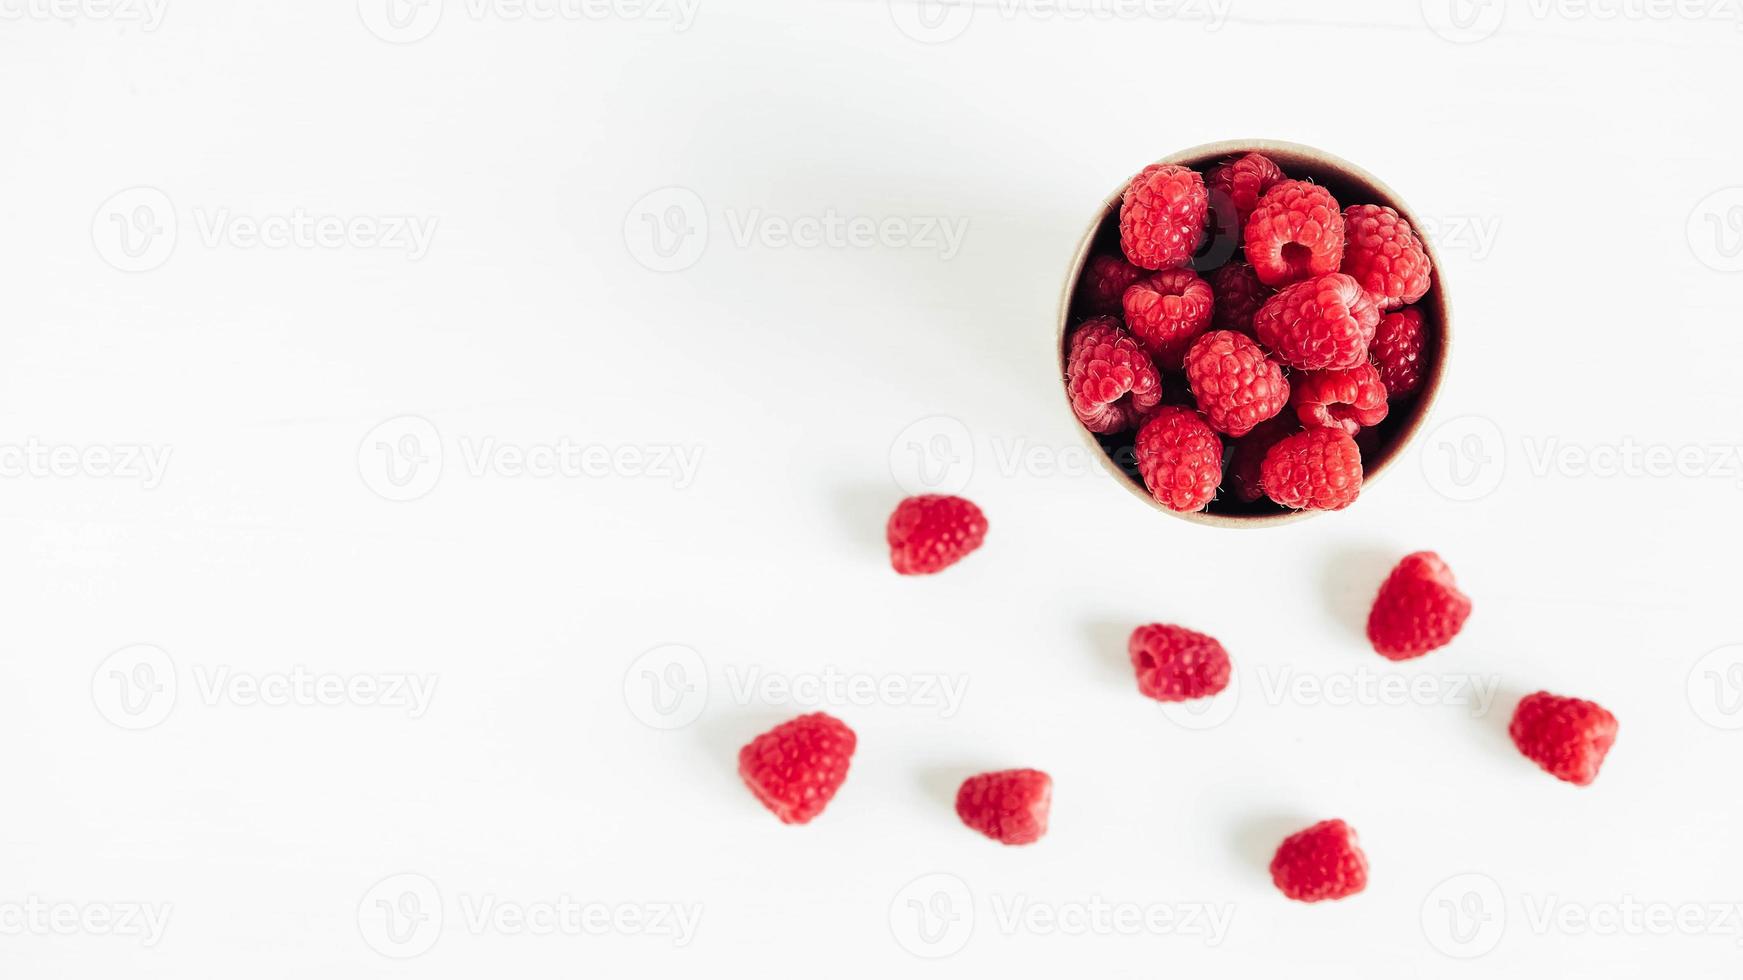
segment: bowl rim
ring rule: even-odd
[[[1335,174],[1340,181],[1364,185],[1376,193],[1379,203],[1394,209],[1415,229],[1432,265],[1434,276],[1431,292],[1420,302],[1427,305],[1437,328],[1436,356],[1429,364],[1410,419],[1395,435],[1382,459],[1371,467],[1364,465],[1363,484],[1364,492],[1396,463],[1426,423],[1442,386],[1452,342],[1452,320],[1442,264],[1433,242],[1420,231],[1424,226],[1408,203],[1391,187],[1361,167],[1318,147],[1282,140],[1254,138],[1225,140],[1202,144],[1172,153],[1154,162],[1200,168],[1219,159],[1256,152],[1308,163],[1312,168]],[[1214,514],[1204,511],[1185,513],[1166,508],[1117,466],[1093,435],[1079,422],[1071,408],[1069,393],[1062,381],[1058,388],[1076,432],[1109,475],[1123,488],[1155,510],[1190,523],[1214,527],[1265,528],[1300,522],[1329,512],[1318,510],[1303,510],[1273,514],[1241,515]],[[1081,236],[1063,285],[1057,311],[1054,351],[1058,378],[1065,379],[1065,337],[1070,327],[1072,299],[1098,232],[1120,203],[1129,178],[1107,196]]]

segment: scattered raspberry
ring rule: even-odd
[[[1291,401],[1301,422],[1307,427],[1325,426],[1341,428],[1353,436],[1364,428],[1376,425],[1385,419],[1388,413],[1387,392],[1374,365],[1365,361],[1354,367],[1305,373],[1297,379]]]
[[[904,499],[893,512],[887,524],[886,535],[891,551],[891,564],[898,573],[906,575],[932,574],[949,567],[980,547],[988,530],[988,523],[983,513],[975,504],[961,497],[944,495],[921,495]]]
[[[855,733],[841,721],[822,712],[803,715],[779,725],[752,740],[739,752],[739,772],[747,787],[785,824],[805,824],[822,812],[845,780],[857,741]]]
[[[1367,882],[1368,864],[1364,854],[1359,848],[1354,830],[1341,820],[1333,819],[1316,824],[1285,839],[1279,847],[1270,866],[1273,883],[1289,899],[1305,902],[1342,899],[1363,891]]]
[[[1422,244],[1406,220],[1390,207],[1364,204],[1350,207],[1344,213],[1346,243],[1340,271],[1350,275],[1371,295],[1381,310],[1391,310],[1418,301],[1428,292],[1431,284],[1431,263]]]
[[[1426,327],[1422,312],[1416,307],[1407,307],[1387,314],[1381,318],[1369,348],[1369,355],[1376,364],[1390,399],[1397,399],[1415,393],[1423,382],[1425,366],[1421,360],[1426,341]]]
[[[1279,414],[1290,399],[1290,387],[1278,365],[1268,359],[1257,343],[1242,334],[1231,331],[1213,331],[1202,336],[1192,345],[1185,361],[1186,375],[1200,409],[1213,429],[1234,437],[1246,435],[1256,424]]]
[[[1222,443],[1213,429],[1192,409],[1164,405],[1139,431],[1134,446],[1137,465],[1144,482],[1154,498],[1165,507],[1180,512],[1194,512],[1204,509],[1215,496],[1222,475]]]
[[[1243,261],[1237,260],[1220,267],[1211,274],[1210,282],[1214,296],[1213,328],[1224,330],[1233,330],[1253,336],[1253,317],[1272,294],[1272,290],[1261,283],[1251,266]]]
[[[1471,600],[1457,589],[1451,569],[1434,552],[1425,551],[1408,554],[1393,570],[1380,588],[1368,619],[1367,634],[1375,650],[1388,659],[1398,661],[1416,658],[1448,644],[1461,630],[1472,609]]]
[[[1022,845],[1037,842],[1047,831],[1052,782],[1047,773],[1030,768],[976,774],[963,782],[956,797],[956,812],[967,826],[1003,844]]]
[[[1286,178],[1279,166],[1269,158],[1259,153],[1250,153],[1237,159],[1220,165],[1211,170],[1206,181],[1210,194],[1225,194],[1232,202],[1243,225],[1258,205],[1262,195],[1274,185]]]
[[[1178,370],[1189,346],[1209,325],[1214,306],[1214,298],[1210,286],[1190,269],[1172,269],[1148,276],[1129,287],[1123,297],[1123,309],[1128,328],[1154,359],[1158,368],[1165,371]]]
[[[1257,339],[1288,365],[1308,371],[1354,367],[1363,362],[1381,316],[1372,299],[1350,276],[1334,273],[1291,285],[1273,296],[1255,316],[1254,323]]]
[[[1229,485],[1236,499],[1249,504],[1265,496],[1262,483],[1262,463],[1270,448],[1285,437],[1300,431],[1299,425],[1293,414],[1283,413],[1258,425],[1249,434],[1235,441],[1229,469]]]
[[[1246,255],[1263,284],[1275,287],[1338,271],[1343,258],[1345,243],[1344,219],[1337,201],[1323,187],[1301,181],[1284,180],[1267,190],[1248,220],[1243,233]]]
[[[1067,364],[1067,385],[1074,412],[1087,429],[1098,434],[1109,434],[1135,427],[1140,419],[1159,404],[1162,394],[1161,379],[1153,363],[1138,343],[1119,326],[1119,321],[1112,317],[1097,317],[1079,326],[1070,337]]]
[[[1220,642],[1210,636],[1174,625],[1153,624],[1137,627],[1130,636],[1128,653],[1136,673],[1139,689],[1145,696],[1164,702],[1177,702],[1212,696],[1224,690],[1229,684],[1232,669],[1228,654]]]
[[[1261,482],[1266,493],[1276,503],[1291,509],[1341,510],[1354,502],[1360,491],[1363,474],[1360,453],[1352,437],[1339,428],[1313,428],[1284,438],[1271,447],[1261,465]]]
[[[1090,258],[1083,271],[1078,288],[1077,301],[1084,313],[1094,316],[1120,314],[1122,310],[1122,296],[1128,287],[1146,274],[1144,270],[1127,262],[1121,256],[1102,254]]]
[[[1617,719],[1606,709],[1590,701],[1538,692],[1526,696],[1517,707],[1509,729],[1513,742],[1525,756],[1559,779],[1582,786],[1593,782],[1606,755],[1615,741],[1618,729]]]
[[[1192,169],[1175,165],[1158,164],[1147,167],[1134,178],[1123,194],[1119,220],[1122,249],[1130,262],[1145,269],[1160,270],[1182,266],[1190,260],[1198,248],[1207,219],[1208,195],[1202,177]]]

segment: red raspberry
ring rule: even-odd
[[[1274,185],[1286,178],[1279,166],[1269,158],[1259,153],[1251,153],[1218,166],[1211,170],[1206,181],[1210,194],[1224,193],[1233,204],[1243,225],[1258,205],[1262,195]]]
[[[1369,355],[1376,364],[1389,398],[1396,399],[1415,393],[1423,383],[1425,366],[1421,360],[1426,343],[1426,326],[1421,311],[1413,306],[1386,314],[1381,319],[1369,348]]]
[[[1208,212],[1208,196],[1202,177],[1191,169],[1175,165],[1158,164],[1147,167],[1133,178],[1123,194],[1120,212],[1120,230],[1122,249],[1130,262],[1145,269],[1160,270],[1182,266],[1190,260],[1197,250],[1203,234]]]
[[[1341,820],[1335,819],[1321,822],[1286,838],[1279,847],[1270,865],[1274,885],[1289,899],[1305,902],[1342,899],[1365,890],[1368,873],[1367,859],[1359,847],[1354,830]]]
[[[1322,187],[1301,181],[1286,180],[1278,183],[1265,192],[1246,224],[1243,234],[1246,256],[1263,283],[1275,287],[1338,271],[1343,258],[1345,243],[1344,219],[1337,201]]]
[[[1153,274],[1133,284],[1123,296],[1123,308],[1128,328],[1154,359],[1159,369],[1166,371],[1178,370],[1189,346],[1209,325],[1214,306],[1214,298],[1210,286],[1189,269],[1174,269]]]
[[[1201,336],[1191,347],[1185,362],[1186,374],[1198,406],[1213,429],[1234,437],[1246,435],[1256,424],[1279,414],[1290,399],[1290,387],[1278,365],[1267,358],[1257,343],[1242,334],[1231,331],[1214,331]]]
[[[1210,282],[1214,296],[1213,328],[1236,331],[1252,336],[1254,316],[1272,294],[1272,290],[1261,283],[1251,266],[1245,262],[1236,260],[1220,267],[1211,274]]]
[[[1308,371],[1352,367],[1363,363],[1381,315],[1370,296],[1348,275],[1334,273],[1291,285],[1274,295],[1253,318],[1256,338],[1288,365]]]
[[[1360,453],[1352,437],[1340,429],[1314,428],[1284,438],[1270,447],[1261,466],[1261,481],[1267,495],[1278,504],[1291,509],[1341,510],[1354,502],[1360,491],[1363,474]]]
[[[1419,301],[1431,286],[1431,264],[1425,249],[1408,223],[1392,208],[1368,204],[1351,206],[1344,213],[1346,244],[1340,271],[1350,275],[1373,297],[1381,310],[1390,310]]]
[[[1047,832],[1052,783],[1049,774],[1033,769],[1016,769],[978,774],[962,782],[956,800],[956,812],[967,826],[1003,844],[1022,845],[1037,842]]]
[[[1178,702],[1212,696],[1224,690],[1229,684],[1232,668],[1228,654],[1220,642],[1210,636],[1174,625],[1150,624],[1136,628],[1129,639],[1128,654],[1136,673],[1139,689],[1145,696],[1164,702]]]
[[[1291,401],[1301,422],[1307,427],[1325,426],[1341,428],[1353,436],[1364,428],[1376,425],[1385,419],[1388,413],[1387,392],[1374,365],[1365,361],[1355,367],[1305,373],[1297,379]]]
[[[1512,739],[1522,754],[1559,779],[1581,786],[1592,784],[1617,735],[1618,723],[1614,715],[1596,703],[1575,698],[1562,697],[1539,691],[1523,698],[1516,709],[1509,730]]]
[[[841,721],[823,712],[802,715],[761,734],[742,748],[739,754],[739,772],[747,787],[785,824],[805,824],[822,812],[844,782],[857,741],[855,733]]]
[[[1143,416],[1160,403],[1163,384],[1154,365],[1139,344],[1119,327],[1119,321],[1112,317],[1097,317],[1079,326],[1070,337],[1067,364],[1067,385],[1074,412],[1087,429],[1098,434],[1114,433],[1135,427]]]
[[[1367,634],[1376,652],[1393,661],[1413,659],[1446,645],[1460,632],[1472,609],[1471,600],[1457,589],[1451,569],[1434,552],[1424,551],[1407,555],[1393,570],[1380,588],[1368,619]]]
[[[1202,511],[1215,496],[1222,475],[1222,443],[1214,431],[1193,409],[1164,405],[1144,424],[1137,434],[1134,449],[1137,466],[1145,484],[1155,499],[1167,508],[1181,512]]]
[[[1077,301],[1083,312],[1092,315],[1119,315],[1122,310],[1121,300],[1126,288],[1146,274],[1144,270],[1127,262],[1120,256],[1105,254],[1092,257],[1085,266],[1078,286]]]
[[[980,547],[988,530],[988,523],[983,513],[975,504],[961,497],[944,495],[922,495],[907,498],[900,502],[888,521],[886,532],[894,570],[905,575],[933,574],[951,566]]]
[[[1284,413],[1258,425],[1246,436],[1235,442],[1229,469],[1229,484],[1236,498],[1243,502],[1251,503],[1265,497],[1262,482],[1262,463],[1270,448],[1285,437],[1300,431],[1299,424],[1293,415]]]

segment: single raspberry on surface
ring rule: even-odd
[[[857,741],[854,731],[835,717],[820,712],[798,716],[756,737],[739,751],[739,772],[744,782],[761,802],[785,824],[805,824],[822,812],[845,781]]]
[[[1208,196],[1202,176],[1189,168],[1164,163],[1148,166],[1134,177],[1123,193],[1119,221],[1122,250],[1130,262],[1145,269],[1160,270],[1178,267],[1188,262],[1197,250],[1205,228],[1208,206]]]
[[[1214,638],[1179,626],[1163,624],[1148,624],[1135,629],[1129,639],[1128,654],[1135,671],[1139,688],[1145,696],[1164,702],[1186,701],[1216,695],[1228,686],[1232,670],[1230,659],[1224,647]]]
[[[1360,452],[1353,438],[1341,429],[1319,427],[1305,430],[1280,440],[1269,449],[1261,465],[1261,483],[1267,495],[1281,506],[1293,509],[1341,510],[1355,501],[1360,491],[1363,474]]]
[[[1367,635],[1376,652],[1393,661],[1413,659],[1448,644],[1461,630],[1472,610],[1471,600],[1458,590],[1451,570],[1435,552],[1423,551],[1406,555],[1391,572],[1376,596],[1367,625]]]
[[[1119,315],[1122,311],[1122,296],[1130,285],[1147,274],[1145,270],[1133,265],[1120,256],[1108,254],[1092,256],[1086,264],[1077,288],[1077,303],[1083,312],[1090,315]]]
[[[1109,434],[1135,427],[1141,418],[1161,402],[1163,382],[1149,356],[1113,317],[1099,317],[1085,322],[1075,329],[1068,342],[1067,386],[1074,412],[1088,430],[1100,434]]]
[[[1248,503],[1256,502],[1265,496],[1262,483],[1262,464],[1270,448],[1286,437],[1302,430],[1293,413],[1283,413],[1258,425],[1248,434],[1235,441],[1229,468],[1229,486],[1236,499]]]
[[[1381,316],[1371,297],[1350,277],[1337,272],[1291,285],[1270,298],[1254,317],[1255,333],[1259,342],[1290,366],[1310,371],[1355,367],[1364,361]]]
[[[1367,352],[1378,368],[1389,398],[1398,399],[1415,393],[1422,386],[1426,368],[1423,358],[1426,341],[1426,326],[1422,312],[1417,307],[1408,307],[1383,315]]]
[[[1186,352],[1196,338],[1209,326],[1214,307],[1214,297],[1210,285],[1189,269],[1172,269],[1151,275],[1139,280],[1127,289],[1122,304],[1126,323],[1131,332],[1151,355],[1159,369],[1166,371],[1178,370]]]
[[[1305,427],[1328,426],[1342,429],[1353,436],[1364,428],[1376,425],[1385,419],[1388,413],[1387,392],[1374,365],[1365,361],[1351,368],[1306,372],[1297,377],[1291,401],[1300,420]]]
[[[1559,779],[1581,786],[1590,785],[1597,776],[1603,760],[1617,738],[1618,722],[1614,715],[1596,703],[1576,698],[1558,696],[1540,691],[1524,697],[1516,708],[1509,730],[1511,738],[1522,754]]]
[[[905,575],[933,574],[949,567],[980,547],[988,530],[988,523],[983,513],[975,504],[961,497],[946,495],[921,495],[907,498],[900,502],[888,521],[886,535],[891,551],[891,563],[896,572]]]
[[[1193,409],[1164,405],[1139,429],[1134,446],[1136,462],[1142,479],[1154,498],[1165,507],[1180,512],[1202,511],[1214,498],[1222,475],[1222,444],[1216,432]]]
[[[1274,185],[1284,180],[1285,175],[1279,166],[1269,158],[1259,153],[1249,153],[1242,157],[1213,167],[1206,180],[1209,193],[1226,195],[1233,204],[1243,225],[1260,203],[1261,196]]]
[[[1191,347],[1185,361],[1186,374],[1199,408],[1212,428],[1233,437],[1244,436],[1259,423],[1275,416],[1284,408],[1290,398],[1290,386],[1279,366],[1268,358],[1258,344],[1243,334],[1231,331],[1212,331],[1201,336]]]
[[[1318,823],[1285,839],[1279,847],[1270,865],[1274,885],[1289,899],[1304,902],[1342,899],[1365,890],[1368,874],[1367,859],[1358,844],[1355,831],[1339,818]]]
[[[1038,841],[1047,831],[1052,784],[1048,773],[1032,769],[1016,769],[978,774],[961,783],[956,800],[956,812],[966,825],[992,839],[1006,845],[1025,845]]]
[[[1237,260],[1220,267],[1211,273],[1210,282],[1214,296],[1214,309],[1212,325],[1215,329],[1234,330],[1253,337],[1253,318],[1272,294],[1272,290],[1261,283],[1249,263]]]
[[[1343,260],[1345,244],[1344,218],[1337,201],[1324,187],[1302,181],[1284,180],[1267,189],[1247,221],[1243,233],[1246,256],[1264,285],[1277,287],[1338,271]]]
[[[1352,276],[1374,299],[1380,310],[1390,310],[1419,301],[1430,289],[1432,267],[1425,248],[1406,220],[1390,207],[1366,204],[1349,207],[1344,213],[1346,241],[1340,271]]]

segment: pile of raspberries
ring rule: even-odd
[[[1227,486],[1219,511],[1251,514],[1271,508],[1337,510],[1350,506],[1362,489],[1364,453],[1372,458],[1391,437],[1380,423],[1412,414],[1399,404],[1421,391],[1435,327],[1416,305],[1433,286],[1433,268],[1426,249],[1406,220],[1390,207],[1370,203],[1343,207],[1324,186],[1288,176],[1270,157],[1250,152],[1200,172],[1184,165],[1155,164],[1137,174],[1122,193],[1114,251],[1112,215],[1072,294],[1074,324],[1064,340],[1065,384],[1076,417],[1162,506],[1184,513],[1206,510]]]
[[[804,824],[821,814],[845,782],[857,742],[856,732],[838,719],[821,712],[796,717],[755,738],[739,752],[739,775],[755,797],[785,824]],[[1436,553],[1424,551],[1405,555],[1379,587],[1367,624],[1367,640],[1378,655],[1395,662],[1417,659],[1452,642],[1468,620],[1473,603],[1457,586],[1450,568]],[[1521,699],[1514,711],[1509,734],[1521,754],[1557,779],[1582,787],[1593,782],[1618,733],[1617,718],[1594,702],[1539,691]],[[1175,624],[1146,624],[1133,629],[1126,648],[1139,693],[1160,702],[1182,702],[1217,696],[1229,686],[1233,668],[1229,653],[1216,638]],[[885,526],[893,569],[903,575],[920,576],[940,573],[982,547],[989,527],[984,513],[971,501],[951,495],[922,495],[902,500]],[[1369,864],[1353,829],[1341,819],[1328,819],[1291,834],[1280,843],[1269,869],[1275,886],[1289,899],[1305,902],[1341,899],[1365,890]],[[975,774],[960,784],[954,810],[965,826],[1004,845],[1027,845],[1047,834],[1053,783],[1050,774],[1028,767]]]

